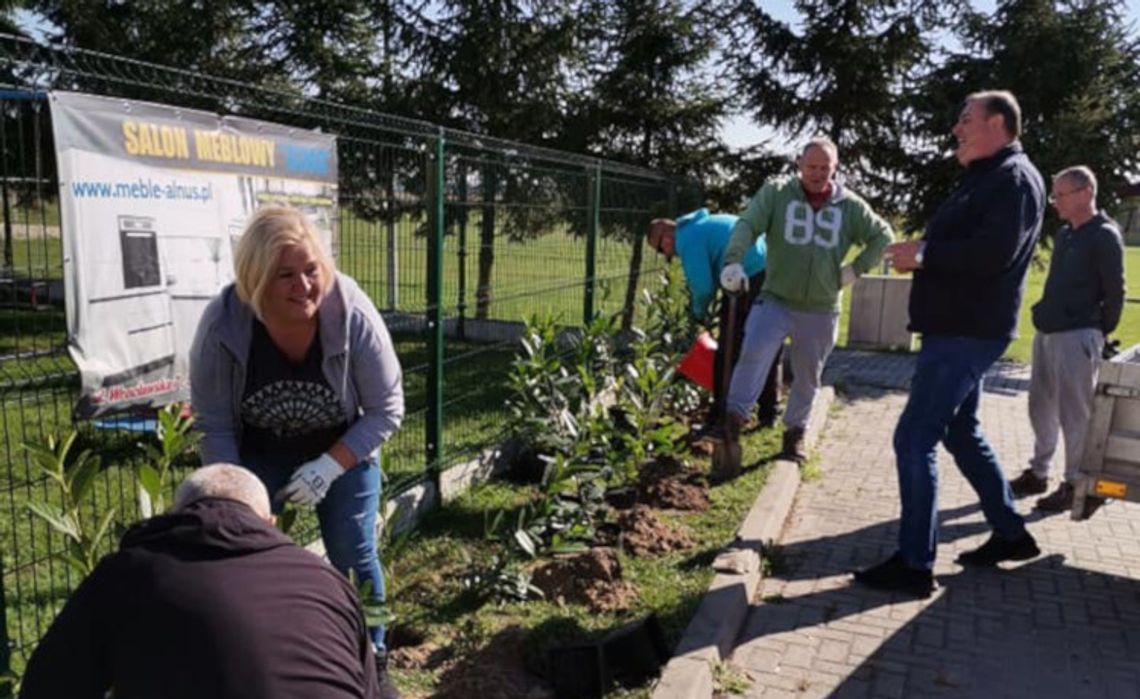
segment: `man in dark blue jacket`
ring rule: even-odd
[[[977,413],[984,374],[1004,352],[1015,333],[1026,273],[1037,242],[1045,207],[1045,183],[1017,140],[1021,132],[1021,110],[1013,95],[1002,90],[970,94],[952,131],[958,142],[956,158],[966,169],[956,189],[935,213],[922,239],[892,244],[886,253],[898,271],[915,273],[909,305],[910,329],[923,335],[908,402],[897,424],[894,440],[902,505],[898,551],[887,561],[855,574],[855,580],[868,586],[928,597],[935,588],[932,574],[937,538],[937,443],[942,442],[980,498],[982,511],[994,532],[982,547],[959,555],[959,564],[992,566],[1004,560],[1026,560],[1041,553],[1014,506],[1010,488],[995,455],[981,431]]]

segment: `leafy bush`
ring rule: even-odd
[[[62,440],[51,434],[45,442],[28,442],[23,445],[43,472],[58,486],[62,502],[61,506],[43,502],[29,502],[27,506],[31,512],[44,521],[54,530],[64,536],[67,542],[67,549],[56,555],[83,576],[89,574],[98,562],[103,543],[110,531],[116,510],[108,509],[92,529],[81,514],[81,504],[90,492],[100,468],[100,459],[86,449],[72,459],[71,451],[78,433],[73,429]]]
[[[143,519],[166,511],[165,493],[168,487],[169,473],[176,462],[192,453],[202,434],[193,430],[193,419],[183,403],[168,405],[157,412],[156,443],[140,444],[149,460],[138,463],[136,470],[140,514]]]

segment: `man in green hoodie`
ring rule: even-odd
[[[890,227],[866,202],[834,179],[839,159],[836,145],[827,137],[815,137],[802,150],[798,159],[799,177],[776,177],[765,183],[749,203],[736,224],[725,255],[720,280],[726,291],[736,293],[746,289],[748,278],[740,262],[757,236],[766,233],[768,249],[767,274],[758,300],[747,318],[743,347],[730,384],[727,405],[730,415],[729,430],[737,430],[757,400],[774,357],[787,338],[791,338],[790,358],[793,380],[784,417],[783,455],[803,461],[804,457],[803,437],[825,362],[837,339],[840,290],[877,265],[886,246],[894,239]],[[862,250],[850,264],[842,264],[853,244]]]

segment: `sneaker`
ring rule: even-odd
[[[993,566],[1002,561],[1018,561],[1027,560],[1038,556],[1041,552],[1032,536],[1027,531],[1022,537],[1013,541],[1009,541],[999,538],[995,533],[980,547],[974,550],[962,553],[957,558],[957,562],[962,565]]]
[[[901,553],[896,552],[892,557],[873,567],[853,573],[855,582],[876,589],[900,592],[917,597],[925,598],[930,596],[937,586],[930,570],[911,568],[903,559]]]
[[[1071,483],[1063,482],[1056,490],[1045,497],[1038,499],[1035,505],[1035,509],[1045,512],[1062,512],[1071,509],[1074,498],[1074,488]]]
[[[377,650],[375,654],[375,662],[379,692],[379,699],[402,699],[398,690],[392,682],[387,672],[387,656],[386,651]]]
[[[1047,489],[1049,479],[1037,476],[1031,469],[1025,469],[1018,477],[1010,481],[1010,488],[1015,497],[1019,498],[1031,495],[1044,493]]]
[[[784,431],[781,456],[801,463],[807,460],[807,456],[804,441],[805,431],[803,427],[789,427]]]

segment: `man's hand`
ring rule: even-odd
[[[884,258],[890,262],[895,270],[901,272],[911,272],[923,267],[917,256],[924,247],[924,240],[909,240],[907,241],[893,243],[887,246],[884,253]]]
[[[333,481],[344,473],[344,469],[328,453],[324,453],[318,458],[303,464],[296,470],[288,484],[282,488],[277,497],[282,500],[287,499],[295,503],[314,507],[324,499]]]
[[[841,287],[845,288],[850,286],[858,279],[859,275],[854,269],[852,265],[848,264],[843,266],[841,269]]]
[[[1109,339],[1106,334],[1102,352],[1102,359],[1109,360],[1118,354],[1120,350],[1120,339]]]
[[[733,263],[725,266],[721,272],[720,277],[720,285],[727,291],[732,293],[741,292],[747,292],[748,288],[748,278],[741,264],[737,263]]]

